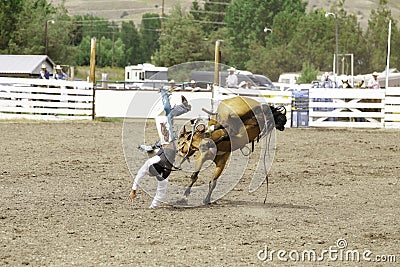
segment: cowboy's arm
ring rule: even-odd
[[[145,175],[149,173],[149,170],[150,166],[154,164],[159,162],[162,159],[157,155],[156,155],[146,161],[139,170],[134,180],[132,187],[132,189],[128,197],[129,200],[133,200],[136,196],[136,191],[140,182],[140,181]]]

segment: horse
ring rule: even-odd
[[[209,183],[209,190],[207,195],[203,202],[206,204],[211,204],[211,194],[216,186],[217,180],[221,175],[232,152],[243,147],[252,142],[254,149],[254,141],[259,139],[272,132],[274,125],[276,129],[283,131],[286,123],[286,109],[282,106],[275,107],[263,104],[251,98],[238,96],[221,101],[219,105],[216,113],[212,113],[208,124],[208,130],[204,123],[194,124],[191,131],[187,131],[185,125],[179,135],[178,142],[178,158],[181,158],[178,169],[183,162],[191,157],[196,152],[198,152],[195,164],[195,169],[191,176],[191,182],[186,189],[184,193],[185,198],[189,196],[192,187],[197,180],[202,166],[207,160],[212,160],[215,165],[215,169]]]
[[[341,88],[352,88],[352,87],[349,82],[348,80],[342,80],[342,83]]]

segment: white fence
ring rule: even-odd
[[[96,90],[95,97],[95,113],[97,117],[137,118],[154,118],[162,113],[163,109],[160,93],[156,91],[124,90]],[[214,93],[210,91],[197,92],[183,91],[172,92],[170,99],[171,105],[180,104],[182,94],[188,100],[192,107],[191,111],[178,117],[185,119],[191,119],[200,116],[208,116],[202,109],[204,108],[211,111],[215,110],[221,100],[238,95],[251,97],[263,103],[279,105],[284,105],[287,110],[288,124],[285,126],[290,127],[291,105],[291,92],[285,91],[254,90],[242,89],[229,89],[215,86]]]
[[[390,87],[386,89],[385,101],[384,120],[385,125],[383,125],[387,128],[400,128],[400,87]]]
[[[367,89],[332,89],[316,88],[309,91],[309,126],[322,127],[356,127],[379,128],[384,126],[384,110],[385,106],[384,102],[385,96],[385,90]]]
[[[149,90],[144,91],[140,90],[96,90],[95,95],[95,113],[96,117],[129,118],[154,118],[158,116],[163,112],[164,108],[161,98],[161,95],[158,90],[151,91]],[[181,96],[183,95],[188,100],[192,107],[190,112],[182,115],[178,118],[189,119],[206,115],[202,110],[202,108],[211,109],[212,105],[211,104],[212,95],[211,91],[203,92],[180,91],[178,92],[173,92],[170,97],[171,106],[181,104]]]
[[[24,118],[29,119],[59,120],[90,119],[95,116],[99,117],[132,118],[155,118],[164,110],[159,91],[121,90],[93,90],[93,84],[85,82],[12,78],[0,78],[0,119]],[[182,95],[186,97],[192,106],[192,110],[180,117],[186,119],[206,115],[201,109],[215,110],[220,100],[238,95],[251,97],[263,103],[286,106],[288,122],[286,126],[290,127],[293,119],[301,116],[303,125],[311,127],[329,127],[400,128],[400,87],[392,87],[385,89],[331,89],[315,88],[309,89],[309,98],[306,99],[307,109],[292,111],[292,91],[280,91],[237,89],[229,89],[215,86],[214,92],[209,91],[195,92],[185,91],[173,92],[171,96],[171,105],[180,104]],[[294,128],[300,126],[293,123]]]
[[[48,120],[76,120],[91,119],[93,114],[93,84],[88,82],[38,79],[8,78],[4,78],[0,77],[0,119],[25,119]]]
[[[373,128],[400,128],[400,88],[376,89],[333,89],[315,88],[309,90],[309,127],[350,127]]]

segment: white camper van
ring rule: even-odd
[[[278,83],[295,84],[297,84],[297,79],[302,75],[298,73],[284,73],[279,76]]]
[[[133,65],[125,67],[125,82],[130,83],[134,83],[134,85],[141,88],[150,86],[156,88],[163,84],[167,82],[168,67],[157,67],[152,64],[145,63],[143,64]]]

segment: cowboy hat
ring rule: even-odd
[[[60,65],[56,65],[55,69],[58,70],[62,70],[61,66]]]
[[[376,71],[372,73],[372,76],[378,76],[379,75]]]
[[[42,64],[41,66],[42,70],[44,68],[45,69],[46,68],[46,64]]]
[[[236,69],[232,67],[231,67],[227,70],[230,71],[236,71]]]

